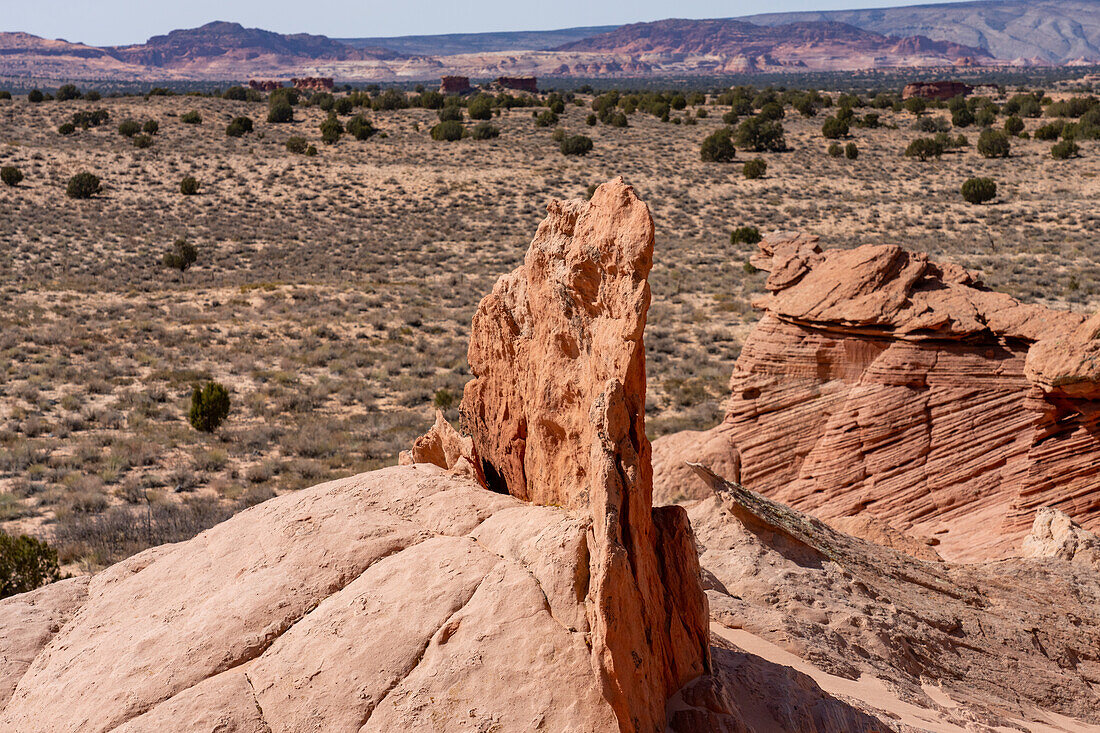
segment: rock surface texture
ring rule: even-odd
[[[754,652],[767,645],[812,664],[819,678],[830,677],[849,701],[904,730],[967,731],[1017,730],[1085,731],[1100,723],[1100,576],[1082,555],[1072,561],[1060,551],[1037,552],[1035,558],[968,564],[930,562],[838,532],[824,523],[699,469],[713,497],[693,503],[688,510],[697,535],[717,637],[727,637]],[[1049,521],[1036,521],[1037,533],[1048,536]],[[752,698],[740,710],[750,720]],[[819,729],[859,729],[830,723]],[[1050,727],[1032,727],[1028,721],[1045,721]],[[1062,547],[1068,532],[1056,529]],[[1074,546],[1085,545],[1079,534]]]
[[[1100,525],[1100,375],[1097,319],[1016,302],[1010,296],[985,290],[969,272],[890,245],[821,251],[815,237],[781,232],[765,238],[752,262],[769,273],[768,294],[753,304],[766,312],[744,345],[733,374],[725,421],[683,448],[672,435],[655,441],[655,493],[659,504],[679,497],[703,497],[709,493],[699,480],[686,482],[676,464],[696,460],[721,472],[737,452],[741,480],[751,489],[826,519],[867,513],[915,537],[928,537],[949,560],[1000,557],[1017,549],[1040,505],[1060,509],[1088,528]]]
[[[602,185],[589,201],[554,202],[539,228],[521,267],[500,279],[474,315],[468,358],[474,379],[466,385],[460,410],[463,426],[472,438],[475,459],[488,488],[537,504],[559,506],[585,516],[591,523],[590,581],[587,604],[593,652],[605,692],[625,731],[657,730],[665,724],[665,701],[691,679],[710,671],[708,619],[691,531],[682,508],[652,509],[651,447],[645,433],[645,358],[643,334],[651,295],[647,278],[653,259],[654,229],[648,208],[621,179]]]

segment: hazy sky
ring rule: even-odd
[[[551,29],[657,20],[670,17],[693,18],[731,17],[756,13],[798,10],[891,6],[918,4],[907,0],[750,0],[735,2],[715,0],[634,0],[630,3],[594,2],[587,0],[319,0],[101,0],[0,0],[0,31],[24,31],[40,36],[101,45],[117,45],[140,42],[172,29],[198,26],[213,20],[225,20],[284,33],[305,32],[338,37],[363,37],[464,32]]]

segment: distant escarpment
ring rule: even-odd
[[[662,437],[653,444],[657,501],[707,496],[708,490],[682,466],[684,460],[698,461],[768,496],[824,518],[869,515],[927,539],[944,557],[956,559],[999,557],[1018,547],[1039,506],[1058,508],[1088,528],[1100,526],[1100,319],[1023,303],[984,288],[969,271],[890,245],[821,251],[816,237],[782,232],[765,238],[752,262],[769,273],[768,294],[753,304],[765,313],[745,343],[730,382],[731,391],[724,422],[707,432]]]

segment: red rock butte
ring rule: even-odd
[[[901,99],[905,100],[915,97],[919,97],[927,99],[946,100],[970,94],[972,88],[965,83],[954,81],[937,81],[933,82],[915,82],[904,85]],[[959,59],[955,65],[972,65],[974,61],[966,59]]]
[[[726,418],[713,430],[660,438],[653,447],[658,501],[709,495],[706,488],[686,475],[683,460],[699,461],[770,497],[826,519],[868,514],[938,544],[941,555],[956,559],[996,558],[1017,549],[1039,506],[1057,507],[1089,529],[1100,526],[1100,372],[1100,319],[1024,303],[985,288],[966,270],[893,245],[867,245],[849,250],[821,250],[816,237],[781,232],[766,237],[752,263],[769,273],[766,295],[753,304],[765,313],[746,341],[731,378]]]

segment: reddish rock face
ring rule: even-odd
[[[327,91],[331,91],[334,87],[334,79],[329,77],[306,77],[302,78],[292,78],[291,82],[295,88],[304,90]]]
[[[469,78],[464,76],[443,76],[441,79],[440,93],[445,94],[463,94],[472,90],[469,82]]]
[[[254,90],[268,92],[284,87],[281,81],[273,80],[249,80],[249,87]]]
[[[965,83],[952,81],[937,81],[935,82],[918,82],[907,84],[903,89],[902,96],[903,100],[915,97],[944,100],[951,99],[955,97],[968,95],[971,91],[971,87]],[[970,56],[965,59],[960,59],[958,65],[972,65],[973,61]]]
[[[733,375],[725,422],[702,435],[693,449],[663,437],[654,448],[661,457],[655,482],[659,502],[679,496],[704,497],[706,489],[671,470],[676,460],[697,460],[720,471],[737,452],[744,485],[824,519],[868,513],[911,534],[939,539],[938,552],[950,559],[996,558],[1017,548],[1039,506],[1055,506],[1091,529],[1100,523],[1100,402],[1100,385],[1095,368],[1096,342],[1081,316],[1020,303],[1008,296],[982,289],[969,272],[890,245],[821,252],[814,239],[787,233],[767,237],[753,263],[769,271],[768,294],[754,304],[767,311],[745,344]]]
[[[521,91],[525,91],[531,93],[538,93],[537,80],[535,76],[517,77],[502,77],[497,78],[496,82],[501,88]]]
[[[553,202],[534,239],[522,267],[501,279],[479,307],[473,321],[468,358],[475,379],[466,385],[460,411],[488,488],[537,504],[560,506],[590,518],[591,577],[587,607],[594,660],[622,731],[654,731],[664,727],[666,700],[686,682],[709,670],[706,603],[698,582],[698,566],[687,516],[676,507],[653,512],[651,452],[644,425],[645,375],[643,332],[651,296],[647,279],[653,258],[654,231],[649,209],[620,178],[598,188],[590,201]]]

